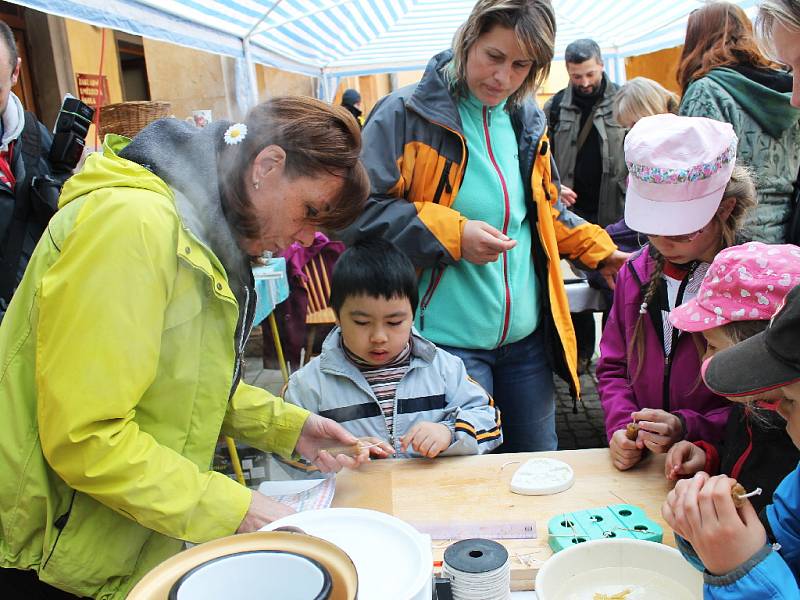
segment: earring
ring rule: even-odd
[[[258,180],[253,181],[253,185],[252,183],[254,189],[258,190],[260,186],[260,184]]]

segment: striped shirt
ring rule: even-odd
[[[384,365],[371,365],[347,349],[342,341],[341,346],[346,358],[356,366],[366,379],[376,397],[384,418],[390,437],[394,439],[394,409],[397,386],[409,369],[411,356],[411,345],[407,345],[394,360]]]

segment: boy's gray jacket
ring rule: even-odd
[[[292,375],[285,396],[285,400],[341,423],[356,436],[375,436],[388,441],[396,450],[398,458],[418,456],[410,447],[407,453],[401,452],[400,439],[416,422],[427,421],[445,424],[453,431],[452,445],[441,455],[460,455],[486,453],[498,446],[502,441],[500,414],[489,394],[468,375],[461,359],[439,348],[413,331],[410,368],[398,384],[395,399],[394,430],[396,435],[391,438],[376,397],[366,379],[354,364],[345,357],[340,344],[340,330],[337,326],[325,339],[320,356]]]

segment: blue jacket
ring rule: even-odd
[[[766,524],[771,544],[764,545],[754,556],[731,572],[718,576],[705,573],[704,598],[708,600],[800,600],[800,588],[797,583],[800,572],[800,464],[796,469],[783,480],[773,495],[773,504],[766,507]],[[679,550],[695,567],[700,564],[691,546],[676,535]]]

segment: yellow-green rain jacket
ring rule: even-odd
[[[198,543],[234,533],[248,508],[252,492],[209,468],[220,430],[262,449],[290,456],[308,413],[247,384],[236,385],[238,305],[220,261],[190,229],[176,206],[178,193],[146,168],[118,156],[129,140],[109,135],[102,154],[91,155],[82,171],[66,183],[58,211],[39,243],[0,329],[0,567],[35,570],[41,580],[79,596],[121,599],[146,572],[181,549],[183,540]]]

